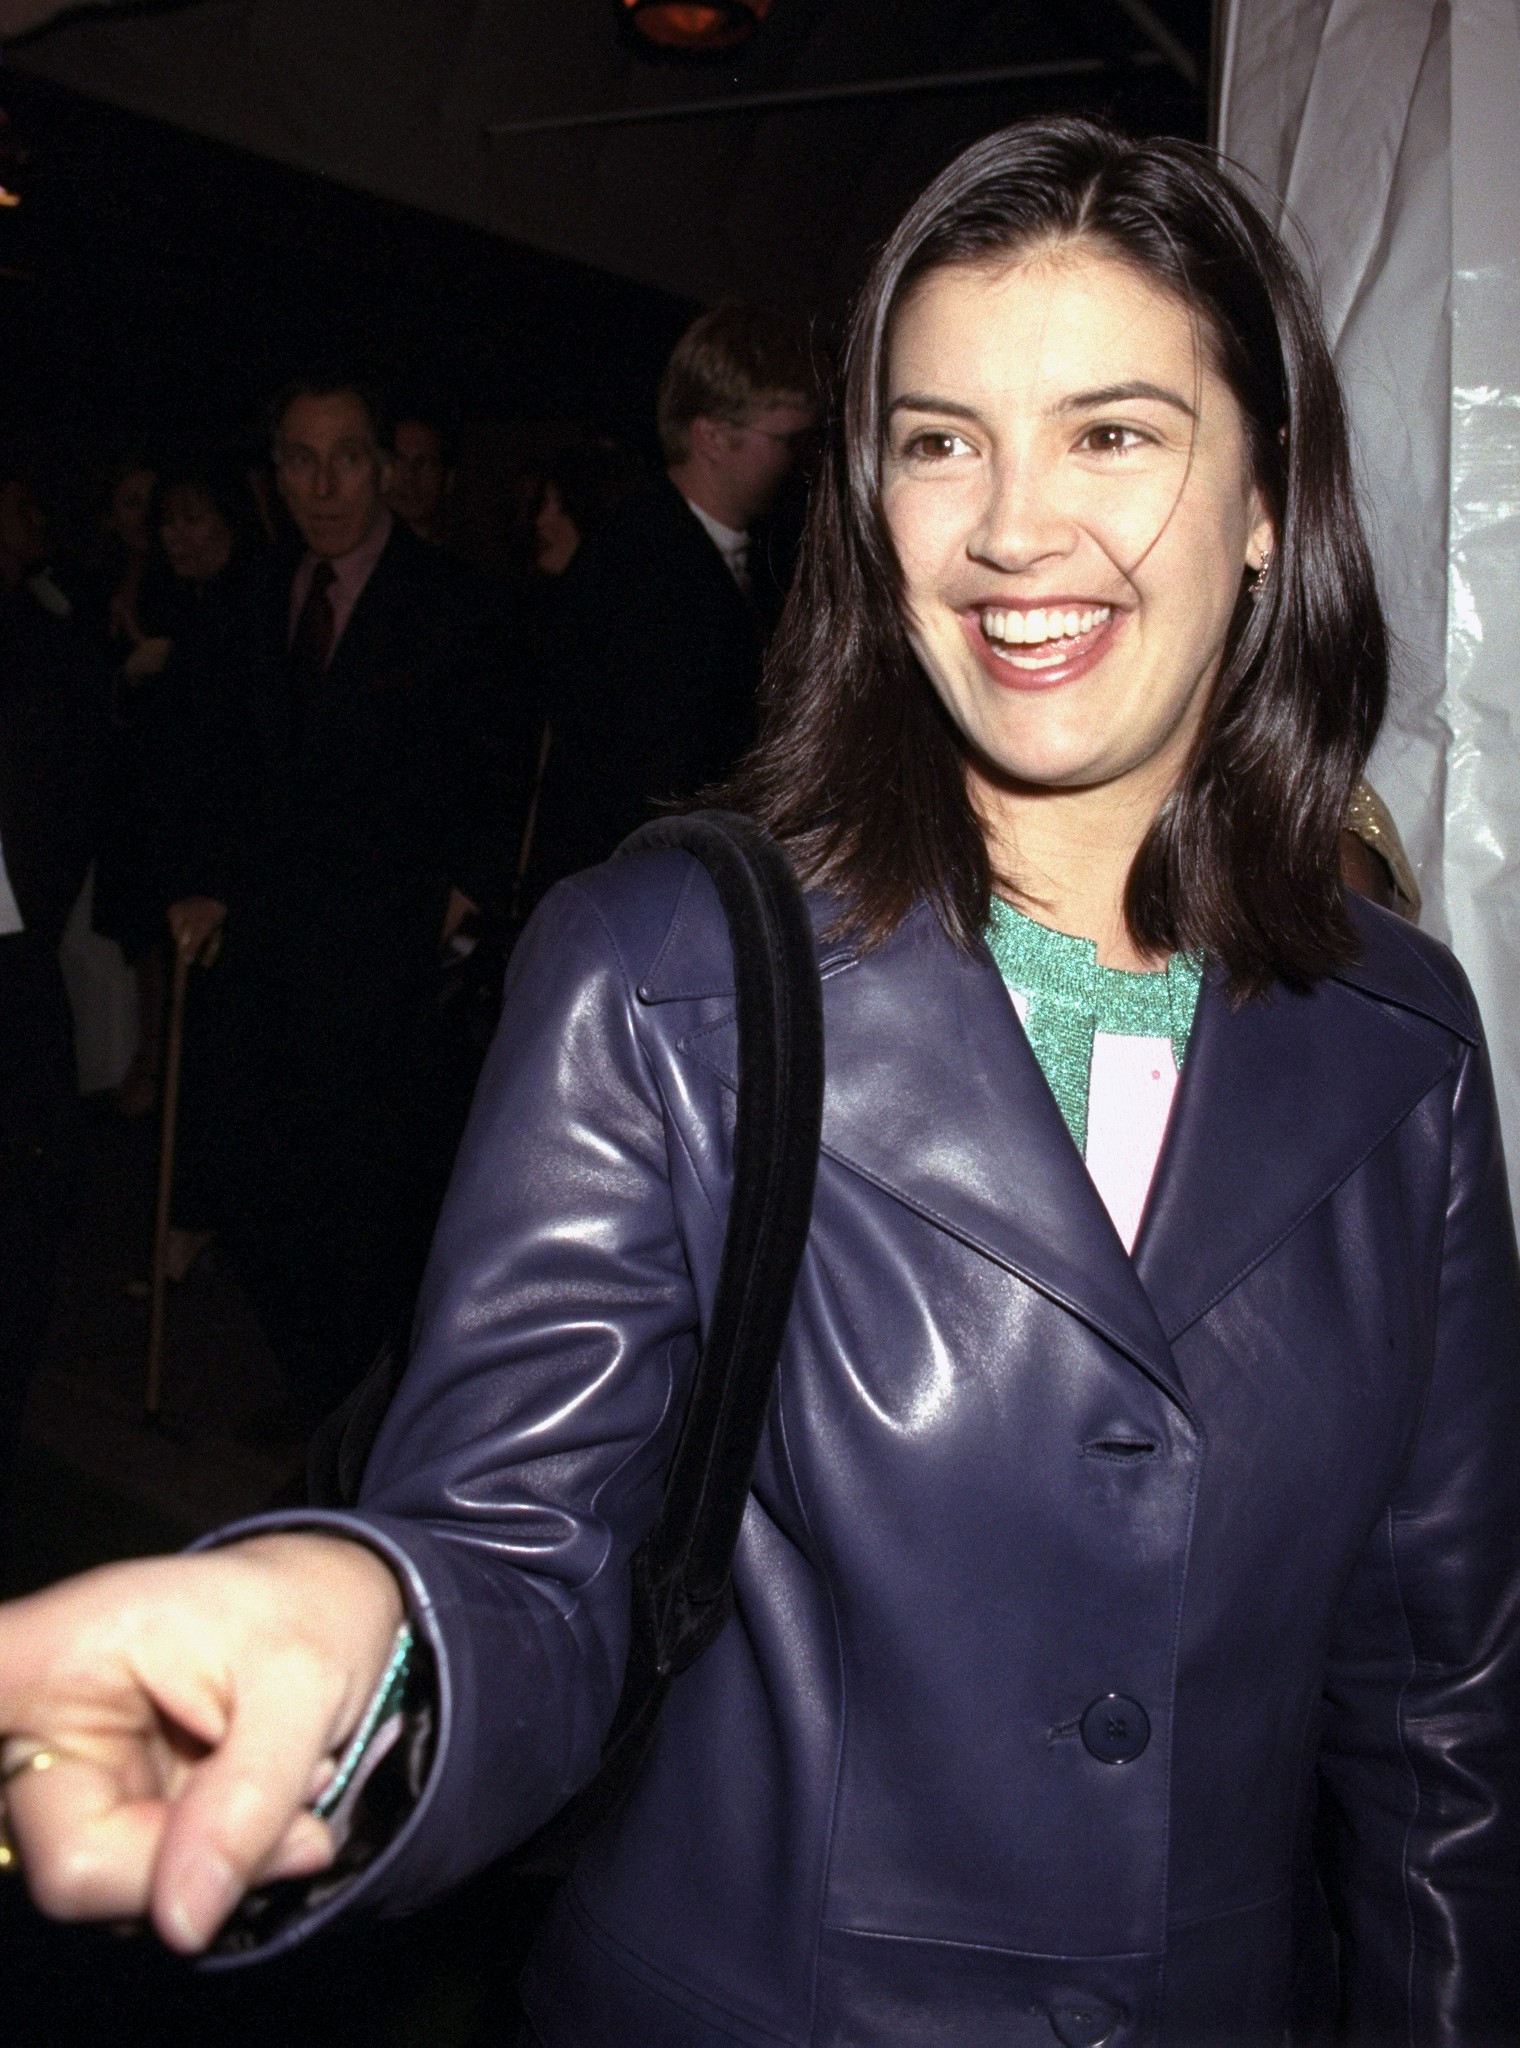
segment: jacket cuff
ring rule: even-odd
[[[383,1910],[388,1877],[424,1819],[438,1779],[438,1762],[451,1721],[452,1692],[442,1634],[431,1595],[407,1552],[376,1525],[358,1516],[312,1508],[255,1516],[219,1529],[188,1547],[202,1553],[259,1536],[283,1533],[326,1533],[363,1544],[382,1558],[398,1581],[412,1634],[411,1658],[401,1699],[401,1736],[367,1782],[335,1864],[313,1878],[265,1886],[247,1895],[198,1966],[214,1972],[283,1954],[350,1913]]]

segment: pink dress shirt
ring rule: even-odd
[[[328,601],[333,615],[334,629],[329,658],[336,649],[358,601],[391,536],[394,522],[389,511],[382,508],[374,527],[358,546],[330,562],[335,576],[328,592]],[[306,599],[319,557],[308,549],[295,573],[291,590],[287,629],[287,647],[293,641],[297,622]]]

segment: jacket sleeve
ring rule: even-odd
[[[340,1911],[406,1911],[441,1893],[531,1833],[592,1775],[620,1690],[630,1628],[630,1556],[656,1516],[696,1357],[698,1309],[671,1202],[664,1105],[639,1041],[637,1001],[617,945],[583,886],[570,881],[545,898],[514,955],[500,1030],[486,1066],[425,1279],[413,1356],[370,1460],[360,1509],[350,1514],[293,1511],[218,1533],[217,1542],[279,1526],[329,1529],[371,1544],[395,1569],[436,1676],[434,1757],[416,1806],[373,1864],[332,1898],[294,1922],[264,1954],[303,1939]]]
[[[1359,2048],[1477,2048],[1513,2040],[1520,2007],[1520,1346],[1520,1281],[1489,1067],[1481,1044],[1466,1050],[1455,1084],[1445,1233],[1439,1274],[1433,1365],[1423,1418],[1402,1478],[1375,1530],[1342,1601],[1329,1669],[1321,1757],[1321,1835],[1327,1884],[1339,1931],[1344,2037]]]

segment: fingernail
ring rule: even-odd
[[[188,1952],[198,1952],[206,1947],[236,1903],[241,1888],[235,1873],[222,1857],[207,1851],[188,1867],[165,1905],[166,1934],[173,1946]]]

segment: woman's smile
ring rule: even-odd
[[[1019,690],[1048,690],[1084,674],[1108,654],[1122,628],[1124,612],[1113,604],[1067,598],[1054,598],[1021,606],[993,605],[973,609],[963,620],[974,651],[998,687]]]

